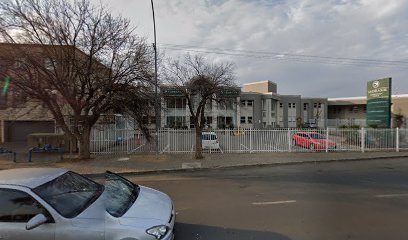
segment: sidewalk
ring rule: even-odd
[[[359,152],[338,152],[332,153],[317,152],[313,153],[255,153],[251,154],[247,153],[237,154],[206,154],[204,160],[193,160],[191,154],[173,154],[157,155],[153,154],[111,155],[96,155],[92,160],[72,160],[66,159],[60,162],[57,155],[52,155],[36,156],[32,163],[24,162],[20,161],[16,163],[13,162],[11,157],[0,155],[0,170],[7,169],[29,167],[50,167],[63,168],[84,174],[101,174],[108,170],[119,173],[138,174],[181,171],[240,167],[270,165],[295,164],[337,161],[351,161],[390,158],[408,157],[408,152],[367,152],[363,153]]]

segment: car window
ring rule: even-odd
[[[126,179],[116,174],[109,172],[105,173],[105,188],[104,199],[107,212],[111,215],[115,217],[120,217],[124,215],[130,208],[136,200],[138,196],[140,190],[139,186],[134,184]]]
[[[91,180],[73,172],[68,172],[53,180],[33,189],[34,192],[50,205],[59,213],[64,217],[69,218],[74,218],[87,208],[102,194],[104,187],[101,185]]]
[[[217,140],[217,136],[214,134],[203,134],[202,136],[202,140]]]
[[[314,133],[310,134],[311,138],[316,139],[325,139],[327,138],[323,135],[318,133]]]
[[[0,222],[27,222],[36,215],[41,213],[48,217],[48,219],[52,219],[48,212],[34,199],[28,194],[24,192],[16,190],[6,189],[0,189]]]

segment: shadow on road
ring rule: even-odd
[[[267,240],[291,240],[287,237],[278,233],[246,230],[225,228],[215,227],[211,226],[190,224],[180,223],[176,223],[175,228],[175,240]]]

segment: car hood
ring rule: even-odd
[[[138,197],[132,206],[122,217],[118,218],[120,224],[129,226],[138,225],[145,220],[151,220],[147,222],[155,222],[158,224],[167,224],[169,221],[172,214],[173,207],[172,202],[168,195],[156,190],[146,187],[140,186],[140,189]],[[94,226],[104,224],[105,214],[109,214],[105,211],[105,207],[103,199],[103,195],[79,215],[73,219],[71,219],[71,223],[75,226],[80,227],[85,227],[92,221]]]
[[[140,190],[139,195],[132,207],[118,220],[122,223],[130,219],[136,218],[141,219],[147,219],[158,220],[163,223],[167,223],[169,220],[172,213],[172,202],[170,198],[165,194],[156,190],[146,187],[140,186]]]

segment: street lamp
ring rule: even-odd
[[[157,50],[156,31],[156,27],[155,16],[153,0],[151,0],[152,12],[153,19],[154,33],[154,43],[153,45],[155,57],[155,113],[156,125],[155,123],[156,133],[155,143],[156,145],[156,154],[160,153],[159,152],[158,141],[158,131],[159,127],[158,125],[160,121],[159,116],[159,108],[158,89],[157,69]]]

